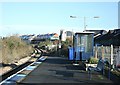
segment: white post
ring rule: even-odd
[[[108,73],[109,79],[110,80],[111,79],[110,75],[112,74],[110,74],[111,70],[111,64],[113,69],[113,45],[111,45],[111,53],[109,54],[111,54],[110,58],[109,71],[109,75]]]
[[[95,45],[95,57],[97,60],[97,51],[98,53],[97,45]]]
[[[116,60],[116,66],[120,64],[120,45],[118,48]]]
[[[111,45],[111,55],[110,60],[110,64],[113,65],[113,45]]]
[[[102,54],[102,59],[104,59],[104,46],[102,44],[102,52],[101,50]]]

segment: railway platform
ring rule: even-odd
[[[113,83],[113,82],[101,74],[102,73],[96,72],[92,73],[92,77],[90,80],[89,76],[88,71],[86,71],[84,67],[80,65],[76,66],[73,65],[67,58],[63,57],[56,57],[48,56],[44,62],[43,62],[38,66],[23,79],[19,82],[18,81],[18,85],[25,85],[23,84],[27,85],[29,84],[33,85],[45,83],[90,83],[94,84],[99,83]]]

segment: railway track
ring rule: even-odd
[[[33,62],[25,62],[25,63],[11,70],[7,72],[2,75],[1,74],[1,78],[2,78],[0,82],[4,80],[10,76],[14,74],[24,68],[32,63]]]
[[[30,70],[32,71],[34,67],[32,66],[39,65],[41,63],[41,61],[43,61],[44,60],[42,56],[42,54],[39,55],[38,57],[32,57],[30,60],[3,74],[0,76],[2,79],[0,80],[0,85],[6,85],[7,84],[8,85],[8,83],[12,82],[12,84],[9,85],[13,85],[13,83],[15,84],[18,80],[15,81],[15,77],[16,77],[16,79],[20,79],[17,77],[16,76],[19,76],[19,74],[21,74],[24,75],[24,73],[22,74],[23,71],[29,71]],[[32,60],[32,58],[36,58],[36,59],[34,59],[34,61]],[[37,49],[37,51],[39,51],[40,52],[40,50]],[[40,62],[37,62],[37,61],[40,61]],[[27,74],[26,75],[27,75]],[[21,76],[21,75],[20,76]]]
[[[37,68],[37,66],[39,66],[47,58],[46,56],[43,56],[39,58],[37,61],[31,62],[28,63],[28,65],[26,64],[27,66],[25,66],[23,65],[23,67],[22,66],[17,68],[17,69],[14,69],[14,70],[13,69],[11,73],[10,72],[3,76],[4,77],[4,79],[2,79],[3,81],[0,82],[0,85],[15,85],[22,81],[29,73],[32,72],[34,69]],[[6,79],[4,80],[4,79]],[[18,69],[19,69],[19,70]],[[18,71],[17,71],[18,70]],[[9,75],[9,76],[8,76]]]

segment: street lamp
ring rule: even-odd
[[[84,16],[83,19],[84,17],[84,31],[85,31],[87,26],[86,23],[86,18],[88,18]],[[78,18],[75,16],[70,16],[70,18]],[[95,16],[92,18],[99,18],[99,16]]]

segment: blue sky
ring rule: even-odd
[[[118,3],[116,2],[1,2],[0,5],[0,28],[0,36],[4,36],[14,34],[39,34],[50,33],[55,32],[59,34],[59,30],[61,29],[77,31],[83,31],[84,29],[84,21],[83,17],[85,16],[86,17],[86,21],[87,29],[101,29],[110,30],[116,28],[118,28]],[[78,17],[74,19],[73,19],[68,16],[72,16],[71,15]],[[94,16],[98,16],[101,17],[97,19],[93,18]]]

